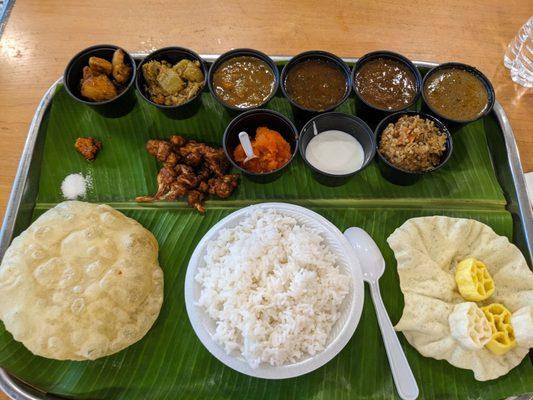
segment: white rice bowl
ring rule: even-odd
[[[188,267],[185,288],[185,297],[188,314],[196,334],[211,353],[225,364],[238,371],[252,376],[274,379],[288,378],[309,372],[325,364],[345,346],[354,332],[360,317],[364,294],[361,273],[355,254],[339,230],[323,217],[302,207],[279,203],[265,203],[235,212],[221,221],[210,230],[196,248]]]

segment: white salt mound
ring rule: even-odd
[[[217,239],[208,243],[204,267],[200,267],[195,278],[202,288],[198,303],[216,323],[216,331],[213,337],[229,354],[236,351],[242,355],[253,369],[263,362],[275,366],[296,362],[304,357],[313,355],[325,349],[331,329],[339,317],[341,304],[349,291],[351,278],[339,270],[335,257],[319,233],[298,223],[295,219],[273,211],[256,211],[235,227],[220,231]]]
[[[62,194],[64,198],[72,200],[85,197],[87,189],[91,182],[90,177],[87,178],[80,174],[69,174],[63,181],[61,185]]]

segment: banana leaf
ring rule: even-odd
[[[133,201],[136,196],[155,193],[158,164],[143,148],[149,138],[165,138],[175,133],[198,140],[220,145],[223,132],[231,117],[206,91],[201,96],[202,105],[194,116],[181,120],[171,119],[138,98],[138,103],[130,114],[118,119],[107,119],[70,99],[64,89],[59,86],[38,133],[44,137],[35,206],[30,219],[34,219],[62,200],[60,185],[66,175],[78,172],[91,177],[92,185],[87,195],[87,201],[107,203],[140,222],[156,236],[160,246],[160,262],[165,274],[165,298],[161,313],[154,326],[142,340],[117,354],[94,361],[76,362],[50,360],[32,355],[0,325],[0,366],[19,378],[49,393],[80,399],[314,399],[397,399],[374,311],[367,292],[362,317],[356,332],[344,350],[328,364],[303,377],[274,381],[251,378],[227,368],[207,352],[196,337],[188,320],[183,297],[184,281],[188,260],[199,240],[222,217],[248,204],[267,201],[285,201],[309,207],[326,217],[342,230],[352,226],[361,226],[373,236],[385,257],[387,268],[380,284],[385,304],[394,324],[400,318],[403,305],[394,256],[385,239],[408,218],[435,214],[476,219],[489,225],[499,234],[513,239],[515,226],[491,159],[487,130],[498,129],[492,115],[466,127],[454,136],[455,152],[447,166],[408,187],[398,187],[383,180],[374,162],[342,187],[329,188],[315,182],[301,160],[296,159],[278,181],[262,185],[243,178],[239,188],[230,199],[207,201],[207,214],[201,215],[186,206],[185,202],[138,204]],[[453,367],[446,362],[423,357],[400,336],[400,340],[418,382],[422,399],[498,399],[533,391],[533,370],[529,357],[503,378],[487,382],[476,382],[471,372]],[[73,143],[78,136],[92,136],[102,140],[104,147],[94,162],[89,163],[73,150]],[[292,117],[288,102],[279,95],[268,106]],[[356,104],[351,98],[337,110],[356,114]]]

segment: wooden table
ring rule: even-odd
[[[246,47],[256,48],[270,54],[289,55],[312,49],[328,50],[341,56],[357,57],[374,50],[385,49],[399,52],[412,59],[440,62],[458,61],[474,65],[486,74],[493,83],[499,100],[509,115],[519,147],[525,171],[533,171],[533,137],[530,133],[533,107],[533,90],[527,90],[513,83],[501,61],[507,44],[519,28],[533,12],[533,3],[529,0],[515,1],[487,0],[409,1],[388,0],[376,1],[285,1],[277,0],[252,2],[248,0],[221,2],[217,0],[201,2],[196,0],[166,1],[125,0],[115,1],[16,0],[0,43],[0,219],[2,219],[30,122],[42,94],[62,73],[67,62],[78,51],[96,43],[114,43],[132,51],[148,52],[169,45],[178,45],[191,48],[199,53],[221,53],[233,48]]]

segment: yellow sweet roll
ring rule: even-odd
[[[515,337],[518,345],[522,347],[531,348],[533,347],[533,306],[526,306],[521,308],[512,314],[511,319],[511,324],[514,330]]]
[[[477,350],[481,349],[491,340],[492,332],[491,326],[482,310],[474,302],[466,302],[456,304],[448,319],[450,327],[450,331],[453,338],[457,340],[463,347],[472,350]]]
[[[465,300],[472,301],[481,301],[486,299],[494,293],[495,287],[494,282],[487,269],[484,263],[472,257],[470,257],[460,262],[456,267],[455,278],[460,294]]]
[[[487,349],[493,353],[499,355],[503,355],[516,346],[516,341],[513,328],[511,324],[511,312],[501,304],[497,303],[494,303],[481,308],[485,315],[491,326],[492,332],[492,336],[490,340],[486,345]]]

